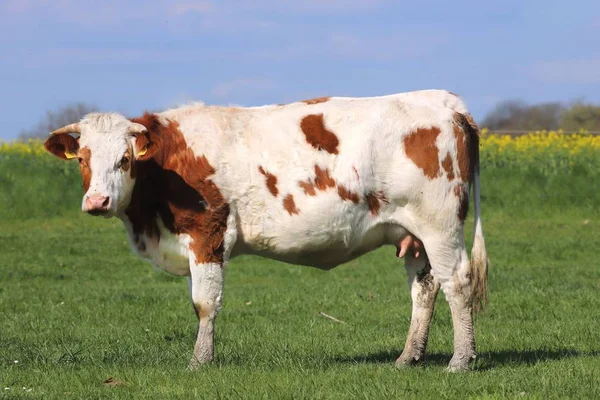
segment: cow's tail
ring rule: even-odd
[[[470,143],[470,156],[472,164],[472,178],[474,213],[474,234],[470,265],[472,281],[472,294],[473,308],[475,312],[483,310],[487,303],[487,288],[488,266],[489,262],[487,255],[482,227],[480,193],[480,173],[479,148],[480,130],[476,124],[468,114],[466,120],[468,127],[467,135],[469,135]]]

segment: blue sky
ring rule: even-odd
[[[600,1],[485,1],[301,0],[174,0],[170,1],[6,0],[0,0],[0,105],[2,110],[0,139],[10,139],[36,124],[46,111],[79,101],[95,104],[100,110],[121,112],[133,117],[147,110],[158,110],[198,99],[210,104],[255,105],[286,102],[323,95],[368,96],[429,88],[444,88],[462,95],[477,119],[481,119],[499,100],[517,98],[530,102],[585,100],[600,103]]]

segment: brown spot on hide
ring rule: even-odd
[[[316,196],[316,192],[314,184],[309,181],[307,182],[303,181],[299,181],[299,185],[304,191],[305,195],[310,196]]]
[[[454,172],[452,160],[450,153],[447,153],[447,154],[443,161],[442,162],[442,166],[446,172],[448,180],[451,181],[454,179]]]
[[[131,223],[136,237],[143,233],[151,237],[161,238],[156,220],[159,216],[165,227],[174,234],[189,234],[192,239],[190,247],[198,263],[223,263],[224,237],[230,207],[215,184],[209,177],[216,172],[205,156],[197,156],[187,145],[176,121],[170,121],[165,124],[161,123],[156,115],[147,113],[141,117],[131,120],[145,126],[148,131],[136,137],[137,152],[145,147],[149,150],[135,162],[137,176],[130,203],[125,212]]]
[[[457,216],[460,221],[464,222],[467,216],[468,211],[469,199],[469,194],[468,185],[463,183],[464,184],[459,184],[455,185],[453,190],[455,195],[459,200],[459,205],[457,211]]]
[[[326,97],[320,97],[306,100],[302,100],[302,102],[308,105],[317,104],[326,102],[331,98],[328,96],[324,96]]]
[[[333,188],[336,184],[334,179],[329,175],[328,169],[322,169],[317,165],[315,165],[315,178],[314,183],[317,189],[324,191],[329,188]]]
[[[293,195],[289,194],[283,199],[283,205],[285,209],[290,215],[295,214],[299,214],[299,211],[296,206],[295,203]]]
[[[314,168],[315,173],[315,177],[313,180],[309,179],[306,181],[301,181],[297,184],[303,189],[305,194],[309,196],[316,196],[316,189],[323,191],[327,190],[329,188],[334,188],[336,184],[335,180],[329,175],[329,171],[326,169],[322,169],[316,164]]]
[[[272,174],[265,171],[262,166],[259,166],[259,172],[265,176],[266,178],[266,185],[270,193],[275,197],[278,195],[277,182],[278,181],[276,176]]]
[[[471,117],[459,113],[455,113],[454,118],[454,125],[453,129],[457,143],[457,159],[459,168],[459,172],[462,182],[472,183],[473,173],[478,162],[479,150],[479,129]]]
[[[348,200],[356,204],[359,203],[359,198],[358,194],[355,193],[350,191],[342,185],[338,185],[338,195],[344,200]]]
[[[318,191],[325,191],[331,188],[337,188],[338,194],[343,201],[350,201],[355,204],[359,203],[361,198],[358,194],[349,190],[344,186],[337,183],[330,175],[328,169],[323,169],[316,164],[314,168],[315,176],[312,180],[310,178],[305,181],[299,181],[298,184],[303,190],[305,195],[310,196],[316,196]],[[385,195],[380,191],[377,192],[371,191],[364,196],[365,203],[367,204],[368,208],[373,215],[377,215],[383,203],[384,204],[388,204],[389,202]],[[354,169],[355,173],[358,174],[355,168]]]
[[[432,127],[428,129],[424,128],[420,128],[404,138],[405,151],[409,159],[410,159],[414,162],[416,166],[423,170],[423,174],[430,179],[434,179],[440,172],[439,163],[438,149],[436,145],[436,139],[440,133],[440,129],[436,127]]]
[[[92,174],[91,167],[91,152],[89,148],[85,147],[79,150],[78,154],[80,172],[82,177],[82,182],[84,193],[88,191],[91,181]]]
[[[45,142],[44,146],[47,151],[60,158],[64,160],[69,160],[65,155],[66,151],[67,152],[76,154],[79,148],[79,144],[77,139],[68,134],[58,134],[49,137]]]
[[[382,204],[390,204],[384,193],[380,191],[378,192],[370,192],[365,196],[365,200],[368,206],[369,211],[374,215],[378,215]]]
[[[325,128],[323,114],[312,114],[304,117],[301,121],[300,126],[306,138],[307,142],[317,150],[324,150],[331,154],[338,154],[338,149],[339,141],[336,135]]]

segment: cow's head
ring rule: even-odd
[[[85,116],[80,122],[71,124],[52,132],[44,144],[45,148],[54,155],[64,160],[78,160],[83,182],[84,194],[82,202],[82,210],[93,215],[102,215],[109,217],[124,211],[130,201],[135,181],[135,162],[147,156],[147,129],[144,125],[132,122],[123,116],[115,113],[92,113]]]

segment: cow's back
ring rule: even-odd
[[[387,243],[393,243],[408,232],[391,223],[390,218],[403,218],[403,211],[422,200],[422,189],[433,190],[424,162],[439,162],[430,160],[414,161],[410,156],[406,138],[420,131],[434,128],[440,130],[433,145],[439,147],[440,152],[452,151],[453,142],[452,122],[454,110],[466,109],[460,99],[444,91],[422,91],[411,93],[369,98],[325,98],[318,101],[233,110],[229,117],[220,110],[217,117],[203,115],[196,118],[207,120],[216,127],[210,138],[206,132],[194,132],[191,127],[203,125],[198,121],[181,121],[180,126],[197,153],[205,155],[216,168],[215,182],[226,196],[238,216],[238,244],[233,253],[255,253],[293,263],[315,265],[317,259],[323,268],[334,266]],[[416,147],[432,144],[417,142]]]

